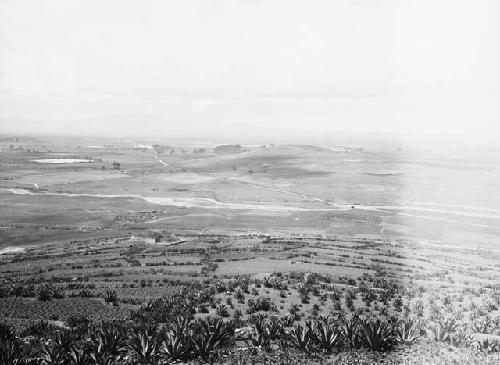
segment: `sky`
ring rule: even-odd
[[[228,137],[251,136],[310,138],[348,134],[391,135],[401,139],[452,138],[487,145],[499,143],[500,138],[500,2],[496,0],[315,0],[184,0],[180,1],[126,0],[0,0],[0,133],[92,134],[110,136]]]

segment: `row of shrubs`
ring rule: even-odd
[[[67,328],[56,327],[45,322],[32,325],[19,336],[11,326],[0,324],[0,364],[159,364],[198,359],[211,362],[233,348],[236,341],[245,341],[252,350],[265,351],[295,349],[308,355],[326,355],[346,349],[366,348],[372,351],[388,351],[400,344],[409,345],[421,338],[423,329],[419,321],[411,318],[400,321],[373,320],[356,318],[336,320],[331,317],[324,317],[295,326],[287,330],[281,318],[260,315],[249,317],[250,327],[236,329],[236,322],[213,317],[195,319],[188,316],[180,315],[165,323],[142,322],[139,318],[94,324],[84,317],[74,317],[68,321]],[[453,321],[445,321],[429,328],[434,340],[452,343]],[[499,341],[486,340],[466,342],[460,344],[473,347],[485,353],[500,352]]]
[[[53,299],[63,299],[67,294],[61,286],[54,285],[51,283],[41,284],[39,287],[30,287],[17,295],[17,292],[6,292],[0,291],[0,298],[5,298],[10,296],[31,297],[35,297],[41,301],[49,301]],[[107,303],[115,303],[119,300],[116,291],[112,290],[107,290],[102,293],[86,289],[81,289],[81,290],[69,293],[68,296],[73,297],[87,298],[102,297]]]
[[[389,351],[398,345],[410,345],[423,338],[435,342],[441,342],[459,347],[467,347],[474,348],[486,353],[500,352],[500,342],[487,339],[475,340],[473,335],[460,329],[456,320],[451,318],[444,320],[427,324],[420,319],[409,317],[402,320],[391,318],[387,320],[353,317],[349,319],[336,319],[330,316],[326,317],[320,317],[314,320],[306,321],[304,326],[300,325],[293,325],[293,321],[286,317],[251,316],[250,321],[255,329],[248,337],[252,345],[265,349],[270,349],[273,341],[277,341],[280,345],[291,346],[307,353],[330,353],[336,350],[365,348],[374,351]],[[284,328],[291,326],[289,332]]]
[[[234,328],[232,324],[215,317],[209,317],[205,319],[189,320],[184,317],[177,317],[171,323],[165,324],[136,323],[132,321],[117,321],[92,324],[84,320],[74,322],[72,327],[65,329],[57,328],[46,323],[34,325],[32,329],[39,337],[18,337],[13,328],[6,325],[0,325],[0,364],[107,364],[152,364],[169,363],[176,360],[185,360],[199,358],[207,360],[216,355],[219,350],[229,347],[234,339]]]
[[[429,322],[414,318],[400,320],[393,318],[373,320],[354,316],[349,319],[334,317],[318,317],[297,325],[293,315],[281,317],[258,314],[249,316],[245,321],[240,316],[231,321],[224,321],[220,318],[208,317],[201,319],[194,318],[198,308],[208,302],[217,289],[213,287],[199,290],[183,287],[169,296],[147,301],[137,310],[131,312],[128,320],[95,324],[86,318],[70,317],[65,328],[58,328],[43,322],[30,326],[18,336],[10,326],[0,326],[0,363],[11,364],[20,359],[32,359],[41,364],[95,364],[136,363],[152,364],[170,361],[217,357],[220,351],[231,349],[235,341],[245,341],[250,348],[265,351],[278,348],[284,350],[292,348],[308,354],[326,354],[348,348],[366,348],[373,351],[389,351],[397,345],[410,345],[424,336],[428,339],[458,346],[473,347],[487,353],[499,351],[499,343],[489,340],[475,341],[471,334],[460,329],[456,320],[451,319]],[[114,292],[108,292],[109,301],[113,302]],[[261,299],[257,308],[269,304]]]

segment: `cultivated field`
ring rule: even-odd
[[[497,247],[500,230],[498,151],[428,151],[379,148],[364,149],[344,146],[280,145],[244,146],[193,141],[140,141],[44,139],[4,137],[0,145],[0,319],[1,363],[29,357],[33,363],[62,364],[152,364],[178,362],[239,364],[284,363],[498,363],[500,347],[500,254]]]

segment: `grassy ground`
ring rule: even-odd
[[[477,172],[477,166],[459,156],[450,158],[395,152],[352,151],[339,153],[307,146],[250,147],[235,155],[216,155],[209,149],[199,153],[182,146],[135,149],[132,144],[113,141],[24,140],[0,143],[0,249],[11,246],[25,247],[25,251],[0,255],[0,321],[14,324],[21,331],[40,319],[63,328],[78,313],[97,321],[127,317],[151,299],[170,295],[181,287],[198,285],[210,291],[210,301],[196,307],[195,319],[213,316],[234,320],[243,327],[250,325],[253,316],[260,314],[282,318],[294,316],[294,327],[323,316],[339,318],[415,318],[423,322],[424,332],[411,346],[399,346],[386,355],[363,350],[337,352],[324,357],[292,350],[291,360],[301,363],[415,363],[495,363],[495,355],[487,355],[473,346],[453,345],[452,340],[434,341],[431,327],[452,317],[457,323],[453,336],[471,336],[470,341],[499,340],[500,331],[498,250],[496,246],[500,223],[495,209],[498,205],[487,181],[496,176]],[[277,363],[272,354],[251,347],[248,341],[241,341],[218,362],[224,363]],[[95,162],[56,165],[35,163],[36,158],[90,158]],[[41,301],[40,294],[48,282],[62,292],[61,296]],[[400,208],[430,201],[433,205],[422,211]],[[475,201],[461,201],[457,190],[469,189]],[[176,198],[175,204],[164,204],[152,198]],[[469,186],[462,177],[474,178],[478,186]],[[13,194],[10,189],[24,189],[25,194]],[[255,302],[264,303],[265,310],[255,308]],[[288,355],[282,352],[279,357],[285,362]],[[153,237],[162,233],[157,244]],[[111,292],[117,298],[107,301]]]

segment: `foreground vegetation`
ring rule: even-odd
[[[480,363],[494,362],[499,359],[500,341],[487,336],[475,338],[477,332],[497,337],[500,332],[498,316],[488,321],[480,318],[464,326],[460,314],[452,312],[435,313],[431,320],[401,309],[396,299],[394,315],[390,315],[386,309],[382,314],[351,309],[358,293],[368,306],[374,305],[377,300],[388,303],[396,298],[402,289],[396,284],[382,279],[377,282],[377,291],[365,287],[341,290],[325,284],[328,278],[309,274],[293,285],[303,300],[301,304],[292,304],[285,315],[269,298],[247,299],[245,316],[240,310],[234,311],[231,319],[228,309],[233,306],[231,297],[240,302],[257,287],[277,288],[286,295],[288,289],[282,273],[261,280],[251,280],[247,277],[217,282],[206,286],[200,283],[183,284],[171,288],[171,294],[160,298],[148,300],[122,318],[113,320],[95,321],[84,315],[72,315],[64,321],[37,321],[17,330],[12,324],[0,324],[0,364],[160,364],[177,362],[262,363],[274,357],[289,363],[334,361],[369,361],[372,353],[390,353],[396,363],[402,354],[414,346],[442,346],[463,349],[471,356],[468,360]],[[43,284],[38,287],[36,301],[48,304],[64,299],[65,293],[61,288],[52,284]],[[304,314],[302,306],[310,301],[315,296],[327,306],[331,301],[330,314],[326,316],[319,314],[319,308]],[[116,292],[108,291],[103,296],[109,306],[119,306]],[[500,293],[491,290],[490,313],[497,309]],[[18,287],[4,288],[4,296],[18,293]],[[341,295],[347,298],[348,308],[343,311],[339,300]],[[226,304],[221,304],[220,293],[226,294]],[[208,308],[215,308],[215,315],[211,315]]]
[[[272,237],[254,234],[232,236],[212,234],[143,231],[137,229],[131,235],[58,242],[0,256],[0,364],[160,364],[164,363],[287,364],[460,363],[494,364],[500,361],[500,295],[494,252],[465,250],[457,254],[448,248],[418,246],[411,242],[385,242],[373,239],[347,239],[332,237]],[[474,258],[464,261],[464,254]]]

